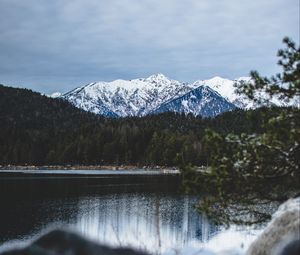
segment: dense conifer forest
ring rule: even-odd
[[[207,153],[209,145],[205,140],[206,129],[210,129],[223,134],[232,133],[238,134],[243,133],[262,133],[264,121],[279,111],[285,111],[285,108],[262,108],[247,111],[239,110],[228,112],[214,118],[208,118],[204,119],[190,115],[170,113],[148,116],[141,118],[135,117],[116,119],[103,117],[78,109],[62,99],[53,99],[30,90],[7,87],[0,85],[0,165],[6,165],[10,164],[17,165],[32,164],[36,165],[97,164],[128,164],[154,166],[152,165],[171,166],[184,164],[207,165]]]

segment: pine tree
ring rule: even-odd
[[[300,113],[299,108],[290,107],[277,111],[273,116],[261,115],[265,118],[261,133],[222,134],[211,130],[207,131],[205,139],[208,156],[209,167],[204,179],[206,190],[212,196],[204,198],[198,208],[218,221],[240,223],[257,223],[268,219],[271,215],[264,210],[272,203],[280,203],[299,191],[300,169]],[[300,47],[296,47],[294,42],[286,38],[282,41],[286,44],[286,48],[278,51],[279,60],[278,64],[283,68],[283,72],[270,78],[262,77],[256,71],[251,73],[252,82],[237,84],[237,90],[250,99],[262,104],[265,98],[260,98],[261,92],[270,98],[278,97],[284,100],[299,100],[300,94]],[[187,190],[198,193],[203,188],[203,178],[198,178],[196,170],[186,167],[183,171],[185,175],[185,182]]]

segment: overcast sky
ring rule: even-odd
[[[0,83],[28,88],[45,93],[51,93],[57,91],[65,92],[75,87],[95,81],[147,77],[154,73],[162,73],[171,78],[183,81],[191,81],[219,76],[230,78],[248,75],[250,70],[258,70],[266,76],[278,71],[276,55],[277,51],[282,45],[282,38],[287,35],[299,44],[299,0],[98,0],[0,0]]]

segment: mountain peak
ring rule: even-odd
[[[150,76],[147,78],[145,79],[147,80],[156,81],[167,80],[171,80],[163,74],[161,73],[156,73],[158,74],[154,74]]]
[[[215,76],[210,79],[211,80],[221,80],[226,79],[220,76]]]
[[[223,83],[227,81],[232,81],[230,80],[229,79],[218,76],[216,76],[212,78],[205,81],[209,81],[215,83]]]

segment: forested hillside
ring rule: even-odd
[[[139,118],[138,117],[117,119],[107,118],[80,110],[69,103],[60,99],[52,99],[30,90],[0,86],[0,165],[17,164],[33,164],[37,165],[52,164],[125,164],[148,165],[166,165],[170,166],[184,164],[207,165],[207,148],[208,144],[204,142],[205,130],[209,128],[221,133],[259,133],[263,132],[262,125],[266,117],[285,110],[284,108],[263,108],[248,111],[240,110],[225,113],[215,118],[202,119],[194,116],[171,113],[166,113]]]

